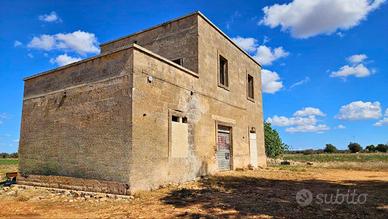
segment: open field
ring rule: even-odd
[[[325,162],[388,162],[388,153],[356,153],[358,154],[352,153],[333,153],[331,154],[306,154],[308,155],[300,154],[288,154],[282,155],[283,159],[290,160],[298,161]]]
[[[388,170],[388,153],[359,153],[355,154],[349,153],[335,153],[331,154],[306,154],[308,155],[300,154],[286,154],[281,157],[282,159],[292,161],[304,163],[309,162],[314,162],[314,167],[323,168],[341,169],[362,170],[370,170],[381,171]]]
[[[17,159],[6,159],[0,158],[0,181],[2,181],[5,177],[5,173],[8,172],[13,172],[17,171],[17,167],[18,161]]]
[[[378,171],[364,170],[352,170],[334,169],[304,166],[281,166],[255,170],[225,172],[193,182],[172,186],[149,192],[143,192],[135,195],[133,199],[128,200],[108,198],[76,197],[38,188],[26,188],[14,187],[7,191],[0,191],[0,217],[11,217],[40,218],[44,217],[65,218],[120,218],[124,217],[139,218],[159,218],[182,217],[194,218],[205,217],[232,217],[245,216],[257,218],[311,218],[336,216],[342,218],[385,218],[388,214],[388,169]],[[346,194],[355,190],[358,194],[366,194],[366,202],[362,204],[318,204],[317,194],[337,195],[336,193]],[[309,189],[313,195],[312,203],[304,208],[296,202],[296,193],[302,189]]]

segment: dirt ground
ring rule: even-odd
[[[140,193],[129,199],[98,197],[75,197],[38,188],[25,188],[15,187],[6,191],[2,190],[0,196],[0,217],[11,218],[120,218],[128,217],[133,218],[169,218],[174,217],[197,218],[235,217],[270,218],[377,218],[388,218],[388,170],[372,171],[329,169],[306,167],[271,167],[266,169],[243,171],[231,171],[204,178],[199,181],[176,185],[149,192]],[[360,194],[364,194],[366,202],[362,204],[330,203],[330,198],[338,194],[348,194],[352,192],[356,192],[355,200],[362,201]],[[313,193],[311,204],[303,207],[296,200],[296,193],[302,189],[307,189]],[[318,202],[318,194],[326,194],[327,202],[322,204]]]

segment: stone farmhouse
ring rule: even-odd
[[[185,182],[201,176],[222,171],[266,165],[264,141],[261,83],[261,66],[199,11],[191,14],[101,45],[101,53],[96,56],[32,76],[25,78],[21,132],[19,152],[20,160],[18,183],[72,189],[120,194],[129,194],[141,190],[153,189],[165,184]]]

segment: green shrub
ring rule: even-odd
[[[284,152],[288,150],[288,146],[282,142],[282,141],[278,132],[274,129],[272,129],[271,124],[266,122],[264,124],[265,144],[266,155],[269,157],[276,157],[284,153]]]
[[[353,143],[351,142],[348,146],[348,147],[350,151],[350,152],[355,153],[362,151],[362,149],[361,145],[357,143]]]
[[[376,147],[373,145],[370,145],[366,146],[365,150],[368,152],[375,152],[376,151]]]
[[[376,148],[376,151],[382,152],[386,153],[384,152],[388,152],[388,145],[380,144],[378,144]]]
[[[324,150],[322,150],[326,153],[334,153],[338,150],[337,149],[334,145],[330,144],[326,144],[326,146]]]

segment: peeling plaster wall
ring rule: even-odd
[[[21,134],[19,152],[20,159],[19,168],[22,174],[73,176],[83,178],[106,180],[128,183],[129,179],[129,166],[131,142],[130,135],[131,130],[132,56],[132,49],[127,49],[64,68],[59,69],[45,75],[25,80],[25,90],[23,106]]]

